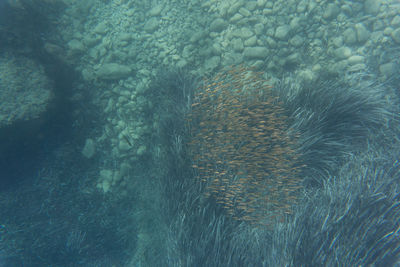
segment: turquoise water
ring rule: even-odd
[[[399,236],[399,85],[400,3],[395,0],[335,1],[308,0],[294,1],[270,0],[151,1],[117,0],[0,0],[0,266],[367,266],[396,266],[400,263]]]

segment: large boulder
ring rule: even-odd
[[[49,103],[52,98],[52,85],[45,73],[43,67],[31,59],[23,56],[16,56],[10,53],[6,52],[0,54],[0,128],[11,125],[17,122],[22,122],[37,119],[46,111]]]

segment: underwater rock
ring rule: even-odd
[[[215,56],[205,61],[204,66],[205,66],[204,68],[209,71],[213,70],[219,66],[220,62],[220,58],[219,56]]]
[[[276,28],[275,35],[276,38],[282,40],[286,40],[290,30],[290,26],[286,25],[282,25],[284,26],[280,26]]]
[[[92,158],[95,153],[96,149],[95,143],[94,143],[93,139],[89,138],[87,139],[86,139],[84,147],[82,151],[83,156],[84,156],[89,159]]]
[[[330,3],[327,7],[324,13],[323,14],[323,18],[328,19],[332,19],[336,17],[340,12],[340,9],[336,4]]]
[[[123,65],[115,63],[107,63],[100,67],[101,68],[97,71],[97,75],[99,79],[110,80],[114,80],[126,78],[130,75],[132,71],[130,67]]]
[[[388,62],[390,63],[386,63],[379,66],[379,69],[380,73],[386,77],[389,77],[396,73],[396,64],[393,62]]]
[[[381,2],[381,0],[366,0],[364,4],[364,9],[365,13],[370,14],[375,14],[379,13]]]
[[[244,45],[242,39],[238,38],[236,38],[232,40],[232,42],[233,50],[239,52],[243,51],[244,47]]]
[[[244,57],[251,59],[263,59],[267,57],[268,55],[268,49],[264,47],[246,47],[243,53]]]
[[[27,122],[35,119],[39,119],[45,112],[53,96],[52,89],[52,84],[46,75],[43,67],[33,60],[23,56],[17,56],[10,53],[2,53],[0,56],[0,105],[0,127],[13,124],[22,121]]]
[[[366,42],[369,38],[370,37],[370,33],[362,23],[359,23],[355,25],[356,35],[357,33],[357,38],[358,42],[362,43]]]
[[[344,40],[346,44],[353,44],[357,42],[357,37],[356,32],[351,28],[347,28],[349,29],[346,29],[343,33]]]
[[[75,54],[82,53],[85,51],[85,47],[81,41],[74,39],[68,42],[68,47],[71,53]]]
[[[159,4],[155,6],[149,11],[148,15],[151,16],[159,16],[161,13],[163,9],[163,5],[161,4]]]
[[[101,35],[104,35],[109,29],[106,23],[102,22],[103,23],[99,23],[94,29],[94,32]]]
[[[257,37],[255,36],[253,36],[248,39],[244,41],[244,45],[248,47],[251,47],[257,45]]]
[[[220,32],[225,29],[228,25],[225,20],[221,19],[222,18],[218,18],[216,19],[211,23],[210,27],[210,31],[215,32]]]
[[[342,46],[344,47],[341,47],[335,50],[335,56],[339,59],[346,59],[350,57],[352,53],[351,49],[348,47]]]
[[[295,35],[292,39],[291,38],[289,42],[292,46],[297,47],[301,47],[304,43],[304,38],[299,35]]]
[[[158,28],[159,24],[159,20],[155,17],[153,17],[147,21],[144,26],[144,30],[149,33],[152,33]]]
[[[391,36],[396,43],[400,43],[400,28],[397,29],[391,32]]]

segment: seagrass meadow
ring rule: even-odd
[[[162,154],[161,205],[160,212],[165,221],[165,249],[154,262],[161,262],[169,266],[321,266],[392,265],[398,260],[400,244],[396,238],[399,232],[399,166],[396,160],[399,154],[396,98],[391,86],[384,86],[365,74],[353,74],[345,78],[324,79],[313,83],[301,84],[289,77],[273,84],[264,78],[264,74],[243,66],[227,68],[201,79],[196,79],[184,72],[165,73],[154,87],[160,101],[159,110],[163,112],[163,128],[161,137],[166,147]]]

